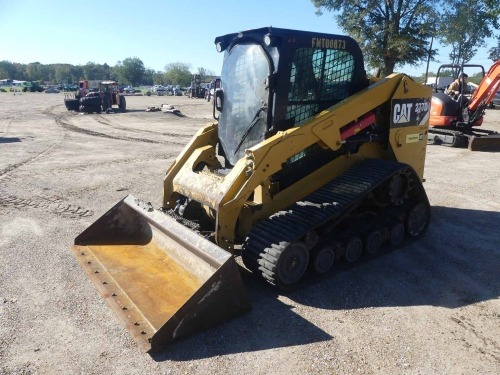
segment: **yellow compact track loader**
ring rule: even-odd
[[[214,115],[217,121],[200,129],[165,173],[163,203],[157,208],[131,196],[126,197],[75,239],[74,253],[101,293],[122,319],[142,348],[154,350],[175,339],[217,324],[246,312],[250,307],[235,258],[240,255],[244,266],[257,276],[282,289],[292,288],[306,275],[327,273],[338,259],[354,263],[364,254],[375,254],[382,248],[400,246],[422,235],[430,223],[430,206],[422,185],[430,108],[431,89],[415,82],[405,74],[393,74],[384,78],[367,78],[361,49],[353,39],[343,36],[274,28],[261,28],[215,38],[217,50],[225,53],[220,88],[215,92]]]

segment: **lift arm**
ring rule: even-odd
[[[483,78],[473,96],[468,106],[469,110],[471,113],[475,111],[480,108],[482,103],[485,106],[489,104],[492,100],[496,93],[500,87],[500,60],[497,60],[491,67],[487,73]]]

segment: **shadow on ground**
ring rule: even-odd
[[[20,138],[16,137],[0,137],[0,144],[7,143],[12,143],[21,142],[22,140]]]
[[[424,238],[400,248],[386,250],[370,259],[365,259],[357,265],[349,266],[339,262],[333,271],[323,277],[309,277],[295,292],[281,293],[243,270],[242,275],[253,305],[251,312],[240,318],[172,344],[161,353],[151,354],[155,361],[175,360],[186,361],[234,353],[258,351],[331,340],[332,336],[294,312],[294,306],[304,305],[324,310],[350,310],[354,309],[411,306],[438,306],[451,309],[497,298],[500,294],[500,287],[497,277],[500,266],[500,250],[498,238],[500,231],[500,213],[443,207],[432,207],[432,222]],[[281,300],[291,300],[290,306]],[[282,294],[288,298],[278,299]]]

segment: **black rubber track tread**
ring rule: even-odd
[[[302,213],[294,215],[290,215],[288,212],[287,216],[288,220],[292,223],[296,223],[296,227],[302,228],[306,228],[310,226],[311,225],[308,225],[313,223],[312,217],[310,215],[304,216]],[[281,232],[287,232],[280,226],[279,219],[275,217],[274,222],[270,223],[270,228],[272,228],[276,231]]]
[[[367,196],[370,192],[399,171],[411,167],[402,163],[380,159],[367,159],[326,184],[313,193],[256,225],[249,233],[243,245],[242,258],[245,265],[251,270],[259,274],[272,284],[277,285],[274,270],[277,265],[279,257],[286,247],[278,244],[288,244],[298,240],[319,226],[329,221],[340,219]],[[426,200],[425,192],[420,183],[420,189]]]
[[[275,239],[275,238],[266,231],[259,228],[255,228],[255,234],[261,238],[265,240],[272,241]]]

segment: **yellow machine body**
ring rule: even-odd
[[[207,125],[198,131],[165,173],[163,204],[159,209],[128,195],[76,238],[73,250],[84,270],[142,348],[152,351],[178,338],[215,325],[246,312],[250,307],[235,259],[239,254],[252,272],[260,273],[273,284],[286,288],[299,280],[310,259],[318,273],[326,271],[333,259],[343,256],[351,262],[362,240],[368,244],[367,252],[376,252],[379,242],[399,243],[403,229],[415,238],[426,230],[429,216],[428,202],[421,184],[423,180],[431,94],[431,89],[415,82],[405,74],[393,74],[384,78],[366,79],[359,47],[348,37],[266,28],[216,38],[216,44],[231,51],[246,47],[251,53],[265,50],[277,70],[295,69],[298,62],[288,51],[295,51],[309,58],[317,55],[308,53],[310,44],[325,56],[347,56],[346,51],[352,49],[360,88],[332,102],[321,102],[322,109],[302,120],[276,130],[262,131],[262,138],[240,151],[243,156],[228,164],[255,125],[266,112],[268,124],[278,118],[271,115],[271,110],[280,111],[280,99],[286,99],[290,78],[271,72],[263,81],[255,80],[270,99],[257,112],[252,123],[233,152],[223,151],[221,120]],[[298,172],[290,161],[298,160],[312,148],[329,156],[318,166],[286,183],[279,176],[285,168]],[[217,110],[237,106],[222,92],[231,93],[227,76],[222,74],[222,87],[215,92],[214,105]],[[301,209],[320,219],[307,225],[293,216],[294,210],[302,215]],[[350,221],[361,228],[361,233],[347,238]],[[380,223],[383,227],[362,228],[367,221]],[[229,69],[234,66],[229,51],[225,63]],[[278,228],[274,233],[266,232],[267,225]],[[277,52],[282,54],[283,65],[278,65]],[[325,196],[326,201],[317,203],[317,196]],[[290,228],[281,238],[280,228]],[[281,226],[275,219],[281,220],[291,218]],[[337,211],[328,214],[330,207],[339,207]],[[384,161],[384,165],[373,164],[369,161]],[[295,230],[300,238],[289,237]],[[333,77],[334,87],[342,87]],[[316,64],[316,73],[322,72]],[[302,227],[293,227],[297,221]]]

